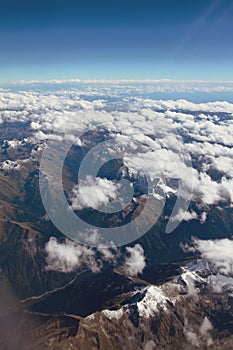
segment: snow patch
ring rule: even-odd
[[[19,165],[17,162],[9,160],[6,160],[0,164],[0,170],[14,170],[19,169],[20,166]]]
[[[103,310],[102,312],[108,319],[113,320],[111,319],[116,319],[118,320],[122,318],[123,316],[123,308],[121,308],[117,310]]]
[[[137,305],[140,317],[144,317],[148,318],[152,316],[161,309],[165,310],[167,309],[167,305],[168,299],[165,295],[160,287],[150,286],[147,290],[145,297],[139,302],[137,302]]]

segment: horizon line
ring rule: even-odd
[[[14,81],[6,82],[1,83],[1,85],[20,85],[43,84],[52,84],[75,83],[82,83],[86,84],[90,83],[95,84],[112,84],[117,83],[121,84],[128,83],[155,83],[186,83],[213,84],[220,84],[218,83],[227,84],[233,84],[233,80],[212,80],[190,79],[172,79],[168,78],[156,79],[83,79],[77,78],[61,79],[48,79],[44,80],[32,79],[26,80],[23,79]]]

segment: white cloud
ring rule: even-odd
[[[211,275],[209,278],[209,283],[211,287],[212,290],[216,293],[221,293],[226,291],[226,289],[232,290],[233,286],[233,277],[224,275],[220,274],[222,273],[218,273],[214,275]]]
[[[89,129],[94,129],[100,124],[107,129],[110,134],[115,140],[116,149],[124,151],[124,161],[132,174],[141,169],[152,179],[164,175],[168,177],[180,178],[187,191],[193,194],[193,200],[209,205],[224,201],[233,202],[233,148],[228,146],[233,146],[232,120],[233,104],[226,102],[216,102],[196,104],[185,100],[174,101],[170,100],[166,101],[137,97],[131,93],[141,89],[140,83],[133,85],[133,81],[111,81],[106,86],[106,81],[102,81],[98,84],[91,85],[89,81],[82,81],[83,85],[78,85],[76,89],[49,91],[24,91],[14,92],[0,90],[1,121],[20,122],[30,122],[35,143],[45,143],[48,138],[59,141],[69,140],[78,145],[84,146],[77,135]],[[73,190],[80,198],[74,202],[78,208],[82,206],[98,206],[106,203],[115,198],[117,185],[113,183],[96,184],[96,202],[93,195],[87,196],[80,194],[78,187]],[[158,84],[160,89],[167,89],[170,83],[175,90],[186,85],[185,89],[203,89],[208,86],[208,82],[186,82],[182,81],[176,82],[166,80],[142,81],[144,88],[153,91]],[[232,82],[219,83],[215,82],[207,89],[228,89],[233,86]],[[224,177],[218,182],[209,176],[209,170],[213,172],[219,171],[224,173]],[[50,83],[81,83],[80,79],[72,79],[67,81],[57,80]],[[190,157],[194,157],[198,162],[198,169],[193,169],[189,163]],[[219,112],[227,114],[230,118],[222,118]],[[90,193],[87,188],[83,182],[83,191]],[[98,187],[104,188],[103,193],[98,192]],[[110,100],[113,96],[117,98],[117,102]],[[86,96],[95,96],[90,100]],[[112,188],[107,189],[108,185]]]
[[[207,317],[205,316],[202,322],[200,327],[194,330],[192,326],[189,323],[187,318],[185,318],[184,335],[185,335],[188,342],[192,345],[197,348],[204,348],[209,347],[213,344],[213,340],[211,334],[213,327],[211,323]]]
[[[126,273],[127,274],[131,276],[135,276],[142,272],[144,269],[146,265],[145,259],[144,252],[143,248],[138,244],[137,244],[133,247],[127,247],[126,250],[129,255],[130,256],[126,257],[124,268],[124,269]]]
[[[204,224],[206,222],[208,214],[206,213],[208,212],[202,212],[201,215],[200,220],[201,224]]]
[[[151,340],[147,342],[146,343],[144,347],[144,350],[155,350],[156,349],[156,345],[153,340]]]
[[[95,229],[84,233],[80,233],[77,237],[82,239],[79,241],[85,242],[85,244],[95,245],[96,249],[91,248],[91,247],[79,244],[67,239],[62,243],[58,241],[55,237],[51,237],[45,246],[46,258],[47,265],[46,269],[60,272],[69,273],[73,271],[77,270],[81,267],[85,267],[89,269],[93,272],[99,272],[103,266],[103,262],[109,263],[112,265],[116,264],[121,254],[120,250],[113,243],[108,247],[103,244],[99,243],[99,235],[97,229]]]
[[[200,347],[199,335],[192,331],[193,330],[187,330],[185,327],[184,329],[184,333],[186,337],[189,344],[198,348]]]
[[[231,179],[227,180],[224,176],[221,181],[222,182],[217,182],[211,179],[211,177],[206,173],[201,172],[196,178],[193,178],[193,199],[197,201],[201,201],[200,200],[204,203],[208,205],[214,204],[218,202],[227,202],[227,201],[231,202],[233,199],[231,189],[231,185],[232,181]]]
[[[103,244],[99,244],[97,249],[101,254],[102,260],[110,262],[116,262],[118,258],[119,258],[121,254],[119,249],[118,249],[114,243],[110,244],[110,247],[107,247],[107,246]]]
[[[26,80],[14,81],[10,84],[18,86],[37,85],[47,85],[54,84],[58,85],[67,84],[73,84],[74,86],[78,86],[81,84],[104,86],[112,86],[125,89],[128,88],[136,90],[142,92],[146,87],[148,91],[159,92],[195,92],[199,91],[210,92],[220,92],[227,91],[225,92],[233,91],[233,81],[218,81],[190,80],[174,80],[166,78],[160,79],[129,80],[124,79],[110,80],[96,80],[73,78],[75,79],[64,79],[42,80]]]
[[[95,252],[91,249],[84,246],[78,245],[71,241],[66,240],[64,243],[60,243],[56,238],[52,237],[46,244],[45,249],[47,255],[46,260],[47,264],[46,269],[51,270],[67,273],[74,271],[82,266],[86,266],[94,272],[98,272],[100,269],[99,265],[95,259]]]
[[[210,321],[207,317],[204,317],[203,321],[200,327],[200,333],[202,336],[206,336],[206,334],[208,334],[211,330],[212,332],[213,327]]]
[[[197,275],[192,273],[193,272],[187,271],[182,274],[182,277],[185,282],[187,287],[187,291],[189,295],[195,298],[197,297],[198,293],[198,291],[196,287],[196,279],[198,278]]]
[[[88,175],[85,180],[81,180],[80,183],[73,188],[71,196],[72,208],[75,210],[79,210],[85,208],[90,208],[97,209],[103,205],[107,205],[109,202],[117,199],[117,192],[119,188],[118,184],[105,178],[104,179],[100,178],[95,178]]]
[[[206,260],[212,264],[217,268],[220,273],[227,275],[233,275],[233,240],[228,239],[214,240],[199,240],[195,239],[194,244],[195,248],[201,253],[202,258]]]
[[[184,221],[188,221],[186,222],[193,220],[197,220],[198,218],[198,216],[196,212],[192,211],[190,211],[192,212],[188,211],[183,212],[181,208],[176,215],[172,218],[172,221],[180,221],[178,222]]]
[[[80,242],[85,244],[88,245],[93,246],[97,246],[100,239],[100,237],[97,228],[93,228],[95,229],[88,229],[84,232],[77,232],[76,234],[77,238]]]

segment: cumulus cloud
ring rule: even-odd
[[[82,232],[77,232],[76,235],[78,240],[83,243],[87,245],[93,246],[97,246],[100,239],[100,237],[97,229],[87,229],[86,231]]]
[[[188,343],[198,348],[200,347],[200,344],[199,335],[194,332],[194,331],[186,329],[185,327],[184,329],[184,335],[186,336]]]
[[[154,341],[153,340],[149,340],[151,341],[148,341],[145,343],[144,350],[155,350],[156,349],[156,345]]]
[[[47,255],[46,259],[47,265],[46,269],[61,272],[68,273],[74,271],[82,266],[86,266],[94,272],[98,272],[100,269],[98,262],[96,262],[95,258],[95,254],[94,250],[67,240],[63,243],[59,242],[55,237],[51,237],[49,241],[46,243],[45,250]]]
[[[187,288],[187,290],[188,294],[194,298],[197,298],[198,294],[198,289],[196,287],[196,281],[200,279],[199,278],[196,274],[189,271],[185,271],[182,275],[182,277],[186,284]]]
[[[210,332],[213,328],[213,327],[210,321],[207,317],[204,317],[203,321],[200,327],[200,333],[202,336],[206,336],[206,334]]]
[[[188,221],[186,222],[193,220],[197,220],[198,218],[198,216],[196,212],[193,211],[189,212],[191,211],[186,211],[184,212],[181,208],[176,215],[172,218],[172,221],[180,221],[178,222],[184,221]]]
[[[108,247],[104,244],[99,244],[97,248],[101,255],[102,260],[110,262],[116,263],[118,259],[121,255],[121,253],[120,251],[114,243],[113,243],[108,246]]]
[[[113,266],[119,262],[119,258],[122,258],[122,254],[119,248],[114,245],[114,243],[110,244],[109,246],[99,243],[99,235],[97,229],[93,229],[83,233],[79,233],[78,238],[88,246],[79,244],[67,239],[63,242],[59,242],[56,237],[51,237],[45,246],[46,258],[46,262],[47,264],[46,269],[65,273],[69,273],[77,270],[80,268],[87,268],[94,272],[99,272],[102,268],[105,261],[112,266]],[[96,249],[89,247],[92,245],[96,245]]]
[[[195,239],[194,244],[195,248],[201,253],[202,258],[206,260],[212,264],[217,268],[219,272],[225,275],[229,275],[233,276],[233,240],[229,239],[213,240],[201,240]]]
[[[100,178],[95,178],[89,175],[88,175],[85,180],[81,180],[80,183],[73,188],[70,200],[71,200],[72,204],[72,208],[75,210],[80,210],[86,208],[90,208],[97,209],[101,206],[106,205],[111,201],[117,200],[117,194],[119,187],[117,183],[109,180],[105,178],[104,179]]]
[[[126,250],[128,254],[128,257],[126,257],[125,262],[124,269],[126,273],[127,274],[131,276],[135,276],[142,272],[144,269],[146,265],[145,257],[143,248],[138,244],[137,244],[133,247],[127,247]]]
[[[209,319],[205,316],[200,326],[201,327],[195,327],[195,329],[190,325],[187,318],[185,316],[184,334],[186,337],[188,342],[197,348],[209,347],[209,346],[213,345],[213,339],[211,333],[213,329],[213,327]]]
[[[179,86],[178,82],[166,81],[143,82],[141,86],[130,81],[107,82],[91,82],[95,85],[83,83],[74,89],[46,91],[0,91],[1,122],[30,122],[34,143],[45,143],[48,139],[62,142],[67,139],[80,147],[84,146],[79,136],[85,131],[91,129],[96,130],[100,123],[115,141],[115,148],[121,150],[124,154],[123,159],[131,174],[143,170],[146,175],[153,179],[163,176],[180,179],[181,186],[192,195],[192,200],[209,205],[213,205],[221,202],[233,204],[233,144],[232,121],[233,104],[222,101],[198,104],[183,100],[157,100],[145,97],[137,97],[141,90],[150,92],[155,91],[156,85],[161,84],[160,89],[167,88],[169,84],[175,84],[172,91]],[[78,209],[91,206],[95,209],[116,198],[116,183],[97,180],[94,187],[94,180],[87,179],[80,187],[76,187],[73,192],[72,205]],[[189,82],[189,89],[203,88],[207,86],[207,82]],[[232,83],[219,84],[213,82],[212,89],[227,88],[232,88]],[[95,195],[86,196],[84,192],[89,193],[95,186]],[[80,84],[80,80],[75,79],[66,82]],[[215,180],[218,173],[222,173],[219,179]],[[59,80],[50,83],[61,84]],[[181,86],[185,86],[184,82],[180,82]]]

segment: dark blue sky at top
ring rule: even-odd
[[[32,1],[10,1],[0,2],[0,76],[1,81],[24,79],[80,78],[97,79],[156,79],[162,78],[185,79],[217,79],[221,80],[233,79],[233,1],[227,0],[175,0],[153,1],[149,0],[141,1],[104,0]]]

